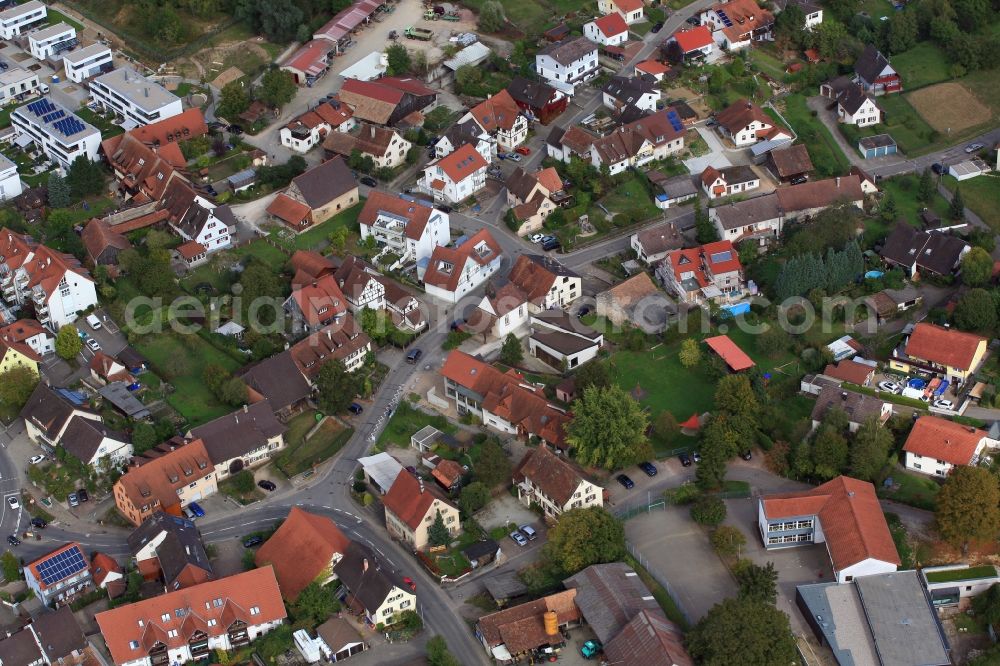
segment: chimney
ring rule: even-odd
[[[747,110],[748,109],[752,109],[752,103],[748,101],[746,105]]]
[[[332,340],[332,333],[328,328],[327,331],[326,330],[328,340]]]
[[[249,405],[245,404],[243,406],[243,411],[244,413],[248,413],[248,406]]]
[[[370,134],[373,139],[375,138],[376,131],[374,126],[370,126]]]
[[[840,186],[841,177],[839,176],[837,177],[836,178],[836,185],[838,189]]]
[[[424,484],[422,479],[418,479],[419,483],[419,490],[420,494],[424,494]]]
[[[369,564],[367,558],[363,558],[363,573],[366,573],[368,569]]]
[[[149,96],[149,88],[147,87],[145,88],[144,89],[144,97],[148,98]]]

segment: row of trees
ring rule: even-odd
[[[857,242],[851,241],[840,251],[828,246],[825,258],[811,253],[792,257],[783,266],[776,284],[776,295],[781,300],[806,294],[815,289],[822,289],[829,293],[834,293],[851,283],[864,271],[864,259]]]
[[[849,418],[843,410],[834,407],[825,414],[821,424],[812,437],[795,444],[790,455],[791,470],[794,476],[803,479],[810,479],[822,482],[847,472],[852,477],[875,482],[887,464],[894,445],[893,433],[873,418],[861,424],[856,433],[851,433],[848,426]]]

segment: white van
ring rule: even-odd
[[[910,387],[905,387],[902,392],[902,396],[905,397],[918,400],[927,401],[928,400],[923,389],[918,389]]]
[[[91,314],[86,317],[86,321],[93,330],[97,330],[103,327],[100,320],[95,314]]]
[[[49,86],[45,83],[39,83],[39,89],[42,94],[47,94],[51,91],[50,90]]]

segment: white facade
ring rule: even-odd
[[[91,99],[106,109],[114,112],[123,118],[132,121],[141,126],[178,115],[183,111],[182,100],[158,84],[147,79],[128,67],[124,67],[95,78],[90,84]]]
[[[484,297],[481,301],[478,307],[485,312],[496,318],[492,330],[492,334],[499,339],[504,339],[509,334],[518,330],[527,325],[529,319],[528,302],[522,302],[499,317],[496,311],[488,297]]]
[[[569,500],[563,504],[553,499],[539,486],[526,476],[523,481],[517,485],[518,497],[524,503],[530,505],[531,502],[537,502],[548,517],[557,518],[564,512],[576,508],[599,507],[603,506],[603,488],[581,478],[578,484]]]
[[[482,131],[476,139],[474,147],[479,154],[483,157],[486,162],[492,162],[497,153],[497,139],[489,135],[489,133]],[[442,135],[435,146],[435,159],[441,159],[460,147],[452,144],[447,135]]]
[[[641,21],[644,15],[643,7],[641,3],[634,7],[630,5],[624,7],[613,0],[598,0],[598,8],[601,13],[607,15],[617,11],[625,20],[628,24],[632,24]]]
[[[82,48],[64,54],[63,59],[64,69],[67,79],[77,83],[81,83],[90,77],[98,75],[103,69],[111,65],[113,61],[112,52],[108,46],[99,43],[95,43]]]
[[[474,195],[485,187],[486,179],[487,165],[465,175],[462,179],[455,181],[441,168],[434,163],[426,167],[424,171],[424,178],[420,184],[423,190],[433,195],[435,201],[439,202],[456,203]],[[440,181],[444,184],[435,188],[435,181]]]
[[[821,24],[823,20],[823,12],[822,8],[816,7],[814,11],[806,13],[805,24],[805,29],[810,30],[817,25]]]
[[[627,41],[628,37],[628,31],[626,30],[614,35],[608,35],[603,32],[595,20],[583,25],[583,30],[584,36],[597,43],[606,46],[617,46]]]
[[[360,236],[362,241],[373,235],[380,246],[388,246],[401,257],[402,263],[417,262],[430,257],[435,247],[447,244],[450,240],[450,223],[448,214],[435,208],[431,212],[427,223],[418,239],[410,238],[405,233],[407,220],[387,212],[380,212],[371,225],[360,223]]]
[[[554,84],[557,89],[565,91],[568,85],[570,93],[577,83],[585,82],[597,76],[599,72],[598,59],[598,50],[596,44],[592,50],[572,62],[564,65],[548,55],[540,53],[536,55],[535,66],[536,72],[543,78]]]
[[[635,100],[631,103],[638,108],[649,113],[654,113],[657,109],[657,102],[662,98],[659,89],[654,89],[653,91],[647,92],[640,95],[638,99]],[[621,106],[619,98],[612,95],[607,92],[603,92],[603,105],[607,108],[612,109],[616,109]]]
[[[636,153],[625,157],[617,161],[608,163],[609,172],[613,175],[624,171],[630,167],[638,167],[653,161],[666,158],[668,156],[682,151],[684,147],[684,134],[675,139],[657,146],[648,140],[645,140]],[[596,169],[600,170],[604,163],[598,150],[593,146],[590,152],[591,162]]]
[[[171,224],[171,227],[186,241],[195,241],[201,244],[209,254],[229,247],[232,242],[228,225],[213,214],[216,205],[197,195],[191,206],[199,206],[209,211],[209,216],[194,235],[180,225]]]
[[[485,264],[481,264],[470,257],[466,257],[463,266],[454,266],[451,270],[457,270],[460,274],[453,290],[441,286],[425,283],[425,289],[426,293],[447,302],[456,303],[467,294],[482,284],[490,277],[499,270],[502,260],[502,254],[497,254],[496,258]]]
[[[881,120],[881,112],[872,99],[866,98],[856,112],[852,114],[847,111],[841,103],[838,103],[837,112],[839,122],[855,125],[859,127],[864,127],[878,124]]]
[[[97,468],[101,467],[103,459],[107,459],[115,466],[120,466],[130,460],[134,452],[132,444],[128,442],[124,442],[108,437],[104,437],[99,445],[97,450],[92,458],[87,461],[82,461],[92,467]]]
[[[20,180],[16,164],[10,160],[5,155],[0,154],[0,201],[11,199],[21,194],[23,187]]]
[[[17,108],[11,116],[11,122],[19,134],[27,135],[49,158],[56,162],[64,169],[68,169],[73,160],[82,155],[93,161],[97,160],[102,135],[98,129],[83,121],[46,96]],[[54,119],[53,114],[60,111],[64,112],[60,118]],[[70,125],[62,122],[70,118]]]
[[[858,577],[896,572],[898,568],[896,564],[879,560],[874,558],[868,558],[863,561],[840,570],[834,571],[838,583],[843,584],[849,582]]]
[[[0,13],[0,38],[10,40],[20,35],[31,27],[47,18],[47,6],[38,0],[32,0],[24,4],[14,6]]]
[[[29,34],[28,39],[30,52],[36,58],[43,61],[49,58],[57,58],[61,52],[77,43],[77,36],[75,28],[66,23],[59,23]]]
[[[39,87],[39,79],[37,73],[26,70],[19,67],[11,67],[0,73],[0,105],[11,103],[21,96],[29,95]]]
[[[62,326],[76,320],[78,312],[98,304],[94,280],[89,277],[73,271],[66,270],[61,279],[51,293],[47,293],[40,284],[33,288],[28,286],[31,276],[22,266],[10,273],[0,276],[0,287],[3,291],[3,300],[12,304],[22,305],[30,299],[34,304],[38,321],[52,331],[57,331]]]
[[[749,124],[734,133],[730,133],[728,129],[720,126],[723,134],[729,137],[736,146],[745,146],[752,145],[758,142],[758,132],[771,128],[771,125],[758,120],[752,120]]]
[[[24,567],[24,573],[26,585],[45,606],[67,599],[93,585],[89,569],[84,569],[80,572],[46,586],[43,588],[41,581],[36,578],[30,567]]]

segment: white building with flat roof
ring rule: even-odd
[[[16,164],[0,153],[0,201],[4,201],[15,197],[21,194],[23,188],[18,173]]]
[[[32,0],[24,4],[15,6],[0,13],[0,38],[7,39],[13,39],[47,18],[47,6],[38,0]]]
[[[0,104],[5,105],[20,98],[19,96],[30,94],[39,87],[39,79],[38,74],[19,67],[9,67],[8,69],[0,73]]]
[[[68,80],[81,84],[86,79],[111,70],[113,66],[112,50],[107,46],[100,43],[94,43],[85,47],[68,52],[63,55],[63,59],[65,74]]]
[[[139,126],[150,124],[182,113],[182,101],[160,85],[142,76],[130,67],[123,67],[100,76],[90,82],[90,91],[92,100]]]
[[[32,55],[39,60],[60,59],[62,53],[78,44],[78,40],[75,28],[64,21],[32,32],[28,35],[29,49]]]
[[[51,159],[67,169],[76,157],[83,155],[92,161],[96,161],[102,135],[98,129],[80,119],[72,113],[46,96],[17,108],[11,115],[11,121],[20,136],[29,138]]]

